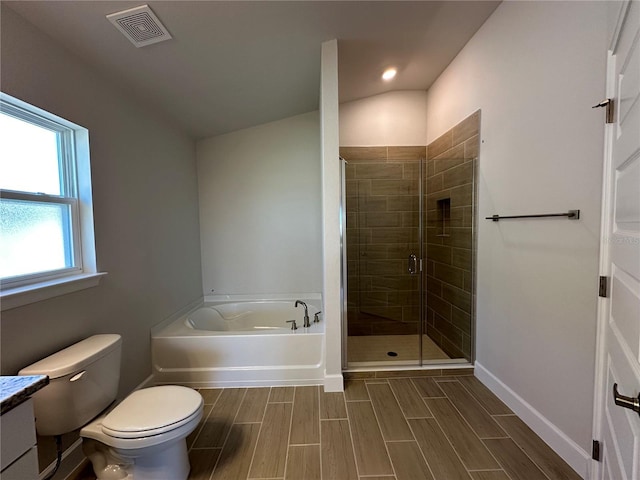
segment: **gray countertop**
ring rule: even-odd
[[[1,402],[0,409],[0,414],[4,414],[12,409],[49,383],[49,377],[45,375],[32,375],[30,376],[0,376],[0,398]]]

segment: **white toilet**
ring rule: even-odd
[[[118,334],[92,336],[21,370],[20,375],[48,374],[51,383],[33,396],[37,430],[40,435],[60,435],[82,427],[80,434],[83,440],[83,450],[92,463],[95,474],[99,480],[186,480],[190,470],[185,439],[196,427],[203,415],[203,398],[194,389],[178,386],[158,386],[135,391],[112,409],[107,409],[116,398],[120,374],[121,338]]]

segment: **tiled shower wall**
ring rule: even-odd
[[[420,297],[418,275],[408,275],[408,257],[412,252],[419,256],[418,241],[419,160],[425,158],[426,146],[406,147],[390,147],[342,147],[339,154],[349,162],[346,168],[346,187],[348,282],[348,335],[417,334],[419,327],[419,307]]]
[[[473,251],[474,247],[473,232],[474,172],[476,167],[479,145],[480,111],[477,111],[427,146],[426,223],[426,331],[429,337],[452,358],[471,357],[473,325]]]

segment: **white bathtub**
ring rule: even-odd
[[[153,329],[151,344],[154,382],[158,384],[169,383],[200,387],[287,385],[307,385],[323,383],[324,375],[324,317],[320,315],[320,323],[313,323],[314,313],[321,311],[321,295],[307,295],[303,297],[283,296],[252,299],[245,296],[218,296],[206,297],[203,304],[159,329]],[[304,307],[294,308],[294,302],[299,299],[307,303],[311,328],[303,328]],[[296,319],[298,330],[291,330],[291,324],[286,321]]]

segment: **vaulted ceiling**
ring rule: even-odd
[[[106,19],[106,15],[143,4],[143,2],[119,1],[9,1],[5,4],[110,80],[170,116],[195,138],[212,136],[318,109],[321,42],[338,38],[340,102],[344,102],[393,90],[427,89],[496,8],[500,1],[323,1],[261,1],[151,1],[147,3],[167,28],[174,39],[137,49]],[[399,69],[396,79],[388,83],[381,80],[382,71],[390,65]]]

